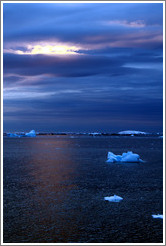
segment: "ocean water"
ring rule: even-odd
[[[4,243],[161,243],[163,240],[163,219],[153,219],[151,214],[163,214],[163,155],[162,151],[163,147],[163,139],[155,137],[101,137],[79,136],[72,138],[69,136],[39,136],[35,138],[4,138],[4,160],[3,164],[4,172],[4,206],[3,229]],[[129,150],[138,153],[145,163],[116,164],[106,163],[108,150],[118,155]],[[123,198],[122,202],[116,203],[112,203],[104,200],[104,197],[113,195],[115,194]]]

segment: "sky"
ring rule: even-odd
[[[3,3],[3,67],[4,132],[15,131],[28,131],[33,129],[42,132],[48,131],[61,132],[117,132],[123,130],[138,130],[150,132],[162,132],[163,94],[163,3],[87,3]]]

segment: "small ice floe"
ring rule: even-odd
[[[111,152],[108,152],[108,158],[107,156],[108,160],[105,162],[109,162],[113,163],[117,162],[118,163],[125,162],[136,163],[140,162],[144,162],[145,161],[141,160],[139,155],[137,154],[135,154],[131,151],[126,152],[128,153],[124,153],[121,155],[116,155]]]
[[[104,197],[104,200],[111,202],[121,202],[119,201],[123,200],[123,198],[119,196],[115,195],[114,196],[106,197]]]
[[[31,130],[30,132],[25,134],[26,137],[36,137],[36,135],[35,130]]]
[[[163,219],[163,215],[159,214],[155,215],[152,215],[153,218],[156,218]]]

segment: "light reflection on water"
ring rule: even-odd
[[[162,213],[162,141],[153,139],[154,149],[152,153],[151,147],[152,139],[133,139],[89,138],[49,137],[38,137],[34,139],[4,139],[4,242],[44,242],[68,242],[162,242],[162,221],[157,222],[151,219],[151,214],[156,213]],[[140,154],[140,156],[148,162],[140,165],[110,165],[106,162],[107,152],[111,150],[117,154],[129,150]],[[116,204],[104,203],[103,197],[115,194],[124,197],[123,202]]]
[[[25,140],[22,146],[22,141],[17,141],[17,139],[8,139],[8,141],[17,142],[17,147],[15,146],[12,154],[18,154],[18,160],[19,158],[18,166],[24,166],[25,172],[23,175],[24,177],[22,181],[26,186],[31,187],[30,191],[25,190],[20,211],[21,217],[17,218],[20,222],[31,224],[31,235],[33,239],[38,235],[34,235],[33,230],[34,230],[41,234],[43,240],[44,238],[45,232],[57,230],[55,223],[59,223],[61,227],[65,231],[66,221],[64,216],[65,212],[65,208],[64,201],[68,199],[68,192],[73,189],[78,189],[72,181],[74,175],[75,165],[74,161],[71,156],[71,152],[75,151],[70,144],[70,142],[59,139],[49,139],[47,140],[43,138],[37,140],[35,139],[26,139]],[[21,224],[19,228],[20,234],[25,233],[26,228]],[[22,174],[18,175],[19,183]],[[68,228],[72,229],[72,222]],[[75,231],[76,227],[74,226],[73,230]],[[21,237],[24,235],[18,238],[22,241]],[[23,228],[21,233],[21,227]],[[61,234],[63,234],[62,230]]]
[[[71,142],[58,139],[54,142],[48,142],[42,141],[37,144],[34,141],[31,148],[36,150],[31,157],[34,164],[34,170],[30,173],[34,178],[34,183],[32,184],[35,188],[34,198],[33,199],[38,206],[42,213],[39,212],[38,217],[40,217],[40,224],[44,226],[44,233],[42,230],[42,234],[49,233],[51,234],[51,238],[56,238],[58,235],[59,240],[64,240],[70,232],[71,235],[77,231],[77,227],[74,221],[76,220],[67,212],[70,212],[66,206],[66,202],[70,199],[69,194],[69,190],[76,190],[77,186],[73,182],[73,178],[75,174],[76,163],[72,160],[72,156],[76,150],[72,148],[73,144],[69,143]],[[42,153],[39,156],[38,153]]]

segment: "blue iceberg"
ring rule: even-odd
[[[36,135],[35,130],[32,130],[28,133],[20,133],[22,134],[14,133],[7,133],[7,137],[12,137],[10,138],[17,137],[17,138],[24,137],[36,137]]]
[[[152,215],[153,218],[158,218],[163,219],[163,215],[159,214],[155,215]]]
[[[121,162],[125,163],[125,162],[127,163],[128,162],[132,163],[143,162],[145,161],[141,160],[139,155],[137,154],[135,154],[131,151],[126,152],[128,153],[124,153],[121,155],[116,155],[111,152],[108,152],[108,158],[107,156],[108,160],[105,162],[117,163],[121,163]]]
[[[35,130],[31,130],[30,132],[25,134],[26,137],[36,137],[36,135]]]
[[[22,137],[24,135],[20,135],[15,133],[7,133],[7,136],[12,138],[13,137]]]

